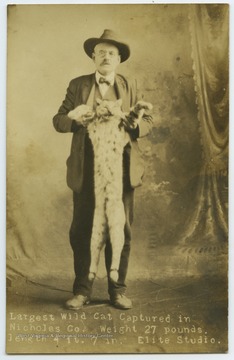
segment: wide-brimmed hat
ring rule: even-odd
[[[87,55],[91,58],[92,58],[92,54],[96,45],[102,43],[109,43],[117,47],[121,56],[121,62],[125,61],[129,58],[130,54],[130,49],[128,45],[120,40],[115,32],[111,30],[107,29],[106,28],[100,38],[91,38],[87,39],[84,43],[84,49]]]

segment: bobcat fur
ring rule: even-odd
[[[109,236],[112,248],[112,262],[109,276],[112,281],[118,281],[118,272],[121,254],[124,243],[125,212],[122,199],[123,185],[123,170],[122,166],[123,152],[125,146],[130,140],[129,134],[125,130],[122,121],[127,118],[129,122],[136,120],[140,122],[145,110],[150,110],[152,105],[143,101],[139,101],[127,114],[121,111],[122,100],[110,101],[97,99],[97,104],[96,113],[92,113],[92,109],[86,105],[79,106],[67,115],[74,119],[79,119],[84,126],[87,126],[87,131],[93,146],[94,156],[94,182],[95,206],[92,233],[90,245],[91,261],[89,271],[89,280],[92,281],[96,275],[101,251],[105,243],[107,235]],[[94,117],[90,118],[91,113]]]

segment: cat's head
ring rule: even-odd
[[[104,117],[103,118],[107,119],[112,116],[122,116],[122,112],[121,107],[122,103],[122,99],[119,99],[115,101],[104,100],[99,99],[95,100],[97,101],[96,113],[98,118]]]

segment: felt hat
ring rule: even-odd
[[[92,58],[92,54],[96,45],[102,43],[109,43],[117,47],[121,56],[121,62],[125,61],[129,58],[130,54],[130,49],[128,45],[120,40],[115,32],[111,30],[107,29],[106,28],[100,38],[91,38],[87,39],[84,43],[84,49],[87,55],[91,58]]]

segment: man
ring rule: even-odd
[[[97,98],[112,100],[122,99],[122,111],[129,113],[131,107],[135,105],[140,99],[135,82],[130,80],[115,72],[118,65],[128,59],[130,55],[129,46],[118,39],[117,35],[112,30],[105,30],[100,38],[92,38],[85,41],[84,48],[87,55],[92,58],[96,68],[96,73],[79,77],[70,82],[65,99],[53,119],[53,123],[56,130],[63,133],[72,132],[73,136],[70,155],[67,161],[67,184],[73,191],[73,219],[70,230],[70,241],[74,256],[74,268],[76,277],[73,286],[74,296],[66,302],[66,308],[76,310],[89,302],[92,289],[93,282],[88,279],[90,260],[90,243],[95,202],[94,193],[94,163],[93,148],[82,121],[84,118],[73,120],[68,113],[79,105],[86,104],[95,109]],[[136,118],[127,117],[124,123],[125,129],[129,134],[129,142],[125,147],[123,157],[123,201],[126,215],[125,234],[125,241],[121,256],[119,269],[119,278],[117,282],[113,282],[109,276],[112,256],[110,240],[107,239],[105,250],[105,261],[108,278],[108,288],[111,304],[117,308],[128,309],[132,307],[132,301],[125,296],[126,285],[125,283],[129,259],[131,235],[131,226],[133,219],[133,208],[134,188],[141,185],[144,167],[138,153],[137,138],[148,134],[152,124],[152,119],[150,115],[145,115],[138,126]],[[89,120],[93,117],[89,113],[85,119]]]

